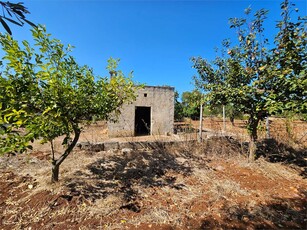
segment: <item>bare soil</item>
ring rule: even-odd
[[[298,128],[292,124],[293,137],[287,136],[291,131],[272,131],[272,135],[285,138],[261,142],[257,160],[251,163],[247,162],[244,142],[236,138],[222,137],[212,137],[201,144],[185,142],[178,146],[146,151],[111,151],[93,152],[76,150],[65,160],[60,169],[60,183],[50,184],[50,153],[47,147],[36,144],[35,149],[31,154],[0,157],[0,229],[307,229],[307,191],[306,168],[306,149],[304,139],[306,123],[299,123]],[[103,129],[103,124],[87,127],[81,141],[92,140],[103,141],[106,133]],[[226,132],[237,134],[242,131],[242,138],[245,134],[242,127],[245,122],[236,121],[234,127],[227,123]],[[207,118],[205,128],[219,131],[221,120]],[[273,121],[273,124],[283,124],[282,121]],[[151,137],[156,139],[169,137]]]

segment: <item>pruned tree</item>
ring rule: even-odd
[[[118,74],[110,79],[94,76],[92,69],[87,66],[79,66],[70,54],[72,48],[70,45],[64,46],[58,39],[52,39],[44,27],[40,26],[32,30],[33,37],[35,41],[35,48],[31,47],[27,41],[22,41],[23,47],[9,35],[2,35],[0,39],[1,44],[5,53],[4,60],[6,65],[1,77],[3,81],[7,81],[6,87],[3,92],[5,96],[1,97],[2,107],[7,111],[23,111],[27,116],[20,120],[20,125],[12,126],[15,128],[23,128],[24,135],[34,139],[40,138],[45,142],[49,142],[51,147],[52,157],[52,182],[58,181],[59,177],[59,167],[72,151],[79,139],[83,124],[92,122],[93,118],[106,120],[115,115],[119,114],[121,105],[135,99],[135,88],[130,75],[127,79],[121,71],[116,70],[118,61],[112,58],[109,62],[108,70],[116,72]],[[63,135],[65,137],[62,144],[65,148],[64,152],[57,157],[54,151],[53,144],[54,139]],[[2,114],[2,122],[6,120],[8,125],[12,125],[15,115]]]

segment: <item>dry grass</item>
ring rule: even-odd
[[[298,175],[298,169],[289,167],[281,163],[272,163],[267,161],[263,158],[261,158],[256,161],[252,163],[247,164],[246,167],[248,167],[253,170],[259,172],[263,175],[270,179],[277,180],[289,180],[289,181],[302,178]],[[240,165],[243,166],[243,164]]]
[[[4,205],[0,205],[0,215],[4,217],[0,225],[4,229],[25,229],[29,227],[47,229],[117,229],[144,228],[144,224],[149,225],[154,229],[162,229],[167,226],[176,229],[231,229],[280,228],[284,227],[295,228],[304,226],[306,217],[305,206],[307,181],[300,175],[302,167],[288,162],[270,162],[262,156],[253,163],[248,163],[246,157],[247,150],[244,141],[226,137],[214,136],[201,143],[190,141],[196,132],[178,137],[184,140],[181,144],[158,148],[152,151],[135,151],[125,154],[120,151],[97,152],[75,151],[65,160],[60,169],[60,183],[50,184],[50,163],[44,154],[5,158],[0,160],[0,170],[8,173],[3,173],[0,182],[3,193],[0,193]],[[82,138],[95,140],[95,136],[90,133]],[[279,152],[285,149],[280,147]]]

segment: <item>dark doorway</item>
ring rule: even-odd
[[[151,108],[149,107],[136,107],[135,110],[135,134],[136,136],[145,135],[150,135],[151,125]]]

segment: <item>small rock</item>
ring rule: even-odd
[[[32,189],[33,187],[32,183],[31,185],[30,183],[28,186],[29,189]]]
[[[29,163],[34,164],[38,163],[40,161],[36,158],[33,158],[29,160]]]
[[[77,142],[77,147],[79,147],[81,149],[86,150],[90,148],[91,144],[88,142],[79,142],[78,144]]]
[[[183,164],[188,160],[182,157],[177,157],[176,160],[178,163]]]
[[[132,152],[134,150],[130,148],[124,148],[120,151],[124,154],[128,154]]]
[[[117,142],[108,142],[104,143],[104,151],[114,150],[118,150],[119,147],[119,143]]]
[[[224,171],[225,168],[222,166],[219,165],[214,168],[218,171]]]

